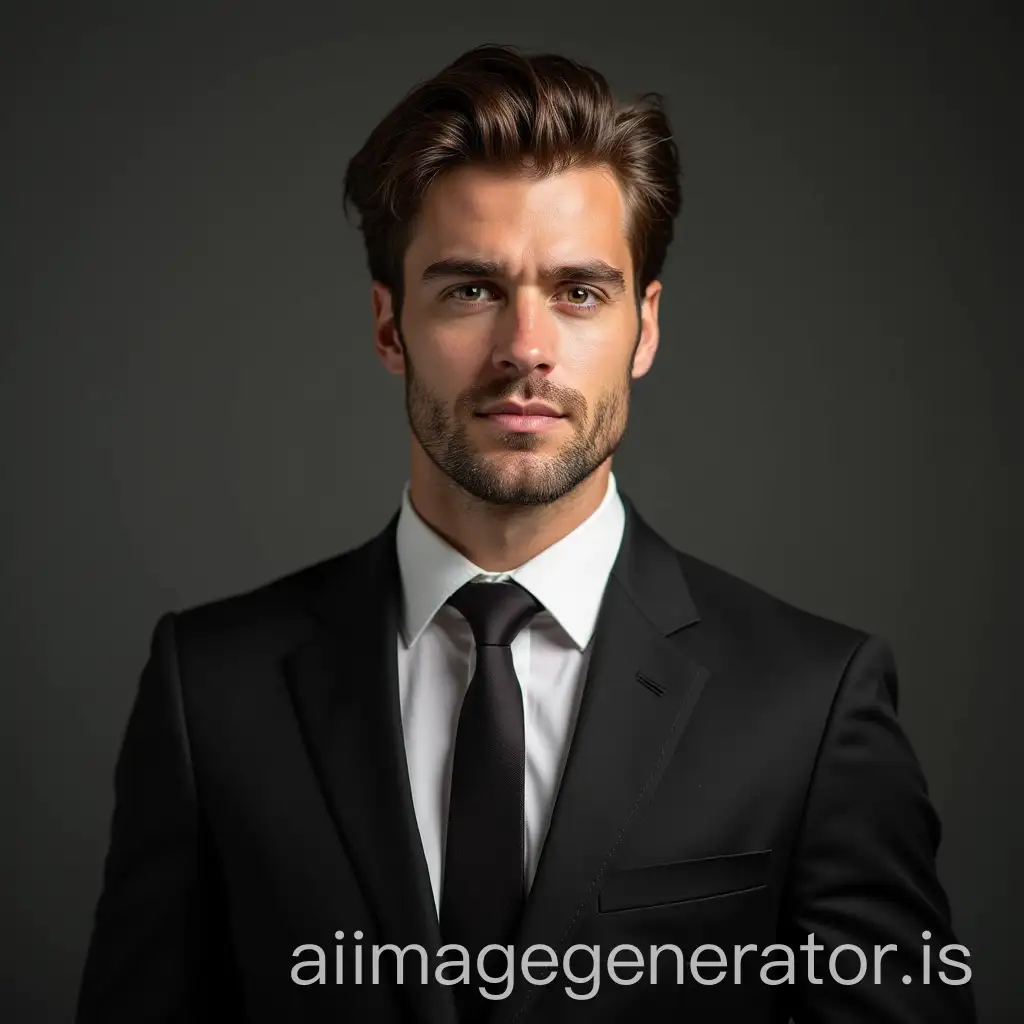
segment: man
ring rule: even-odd
[[[79,1005],[79,1021],[560,1021],[677,1020],[937,1022],[974,1020],[966,950],[956,944],[934,862],[940,831],[918,764],[896,721],[896,666],[882,639],[800,610],[667,544],[616,486],[610,463],[626,427],[631,381],[649,372],[658,344],[659,279],[680,202],[678,154],[657,99],[618,108],[600,74],[564,59],[484,46],[466,54],[404,99],[374,131],[347,171],[347,197],[359,211],[371,270],[376,349],[386,369],[405,378],[412,462],[400,509],[380,534],[358,548],[242,595],[160,618],[119,759],[111,843]]]

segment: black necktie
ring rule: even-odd
[[[476,646],[476,666],[459,715],[452,774],[440,916],[443,941],[467,948],[472,967],[470,984],[455,986],[461,1021],[477,1020],[491,1003],[478,995],[475,965],[480,948],[491,943],[507,944],[513,942],[525,896],[524,837],[525,736],[522,692],[515,672],[510,644],[542,606],[530,593],[514,582],[469,582],[447,601],[464,615],[472,630]],[[497,977],[503,970],[488,962],[488,972]]]

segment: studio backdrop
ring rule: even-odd
[[[643,514],[671,543],[805,608],[886,637],[899,660],[902,721],[923,765],[944,829],[939,865],[960,938],[969,948],[982,1021],[1024,1019],[1020,976],[1021,844],[1020,493],[1019,133],[1012,81],[1021,41],[1016,24],[979,4],[673,4],[633,7],[370,5],[357,16],[347,5],[25,4],[4,28],[4,322],[0,351],[2,615],[9,839],[3,1019],[23,1024],[70,1019],[108,842],[114,760],[157,616],[245,589],[360,543],[394,514],[405,478],[408,438],[401,382],[382,371],[371,346],[370,286],[360,237],[341,209],[343,168],[369,131],[407,89],[483,41],[560,52],[601,69],[622,98],[653,90],[664,94],[683,158],[684,205],[663,279],[660,349],[652,372],[638,383],[615,474]]]

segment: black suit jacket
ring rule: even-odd
[[[577,1001],[565,992],[592,993],[595,982],[573,985],[560,971],[549,985],[529,985],[517,968],[511,994],[494,1004],[493,1020],[502,1024],[670,1019],[693,1021],[961,1022],[975,1019],[970,987],[942,984],[937,969],[958,981],[965,972],[939,962],[939,948],[955,941],[934,861],[941,831],[921,771],[896,718],[897,673],[890,647],[880,638],[808,613],[668,545],[624,498],[627,525],[598,617],[594,650],[567,764],[514,953],[544,943],[559,957],[574,943],[601,947],[597,994]],[[397,514],[378,536],[354,550],[245,594],[160,618],[118,759],[111,842],[79,999],[79,1023],[412,1021],[455,1024],[453,991],[433,980],[441,938],[411,801],[397,693],[396,634],[400,601],[394,538]],[[717,944],[727,955],[726,977],[716,984],[699,984],[685,963],[680,985],[673,953],[658,957],[658,984],[650,982],[650,946],[676,945],[686,957],[701,944]],[[832,981],[827,957],[841,943],[857,944],[869,958],[866,978],[853,986]],[[423,946],[429,983],[421,986],[418,957],[406,954],[404,984],[395,983],[397,956],[382,956],[378,984],[370,983],[371,945]],[[636,945],[645,959],[638,983],[616,985],[602,964],[620,943]],[[797,953],[792,983],[761,984],[764,948],[784,942]],[[290,975],[308,943],[322,948],[328,957],[325,984],[298,985]],[[592,954],[575,953],[569,967],[579,978],[593,972]],[[859,964],[848,951],[835,962],[841,977],[855,977]],[[807,933],[824,946],[808,981]],[[873,947],[888,945],[879,982],[874,984]],[[364,983],[354,984],[355,946],[362,946]],[[735,980],[735,945],[757,947],[740,958],[740,983]],[[924,945],[930,946],[930,984],[921,983]],[[337,947],[344,951],[342,982],[336,982]]]

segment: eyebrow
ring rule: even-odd
[[[625,275],[621,270],[600,259],[594,259],[577,263],[541,268],[540,279],[547,281],[569,280],[606,285],[616,292],[624,292],[626,288]],[[453,277],[492,278],[508,277],[508,267],[504,263],[482,259],[451,257],[430,264],[423,272],[421,280],[425,283],[440,279]]]

